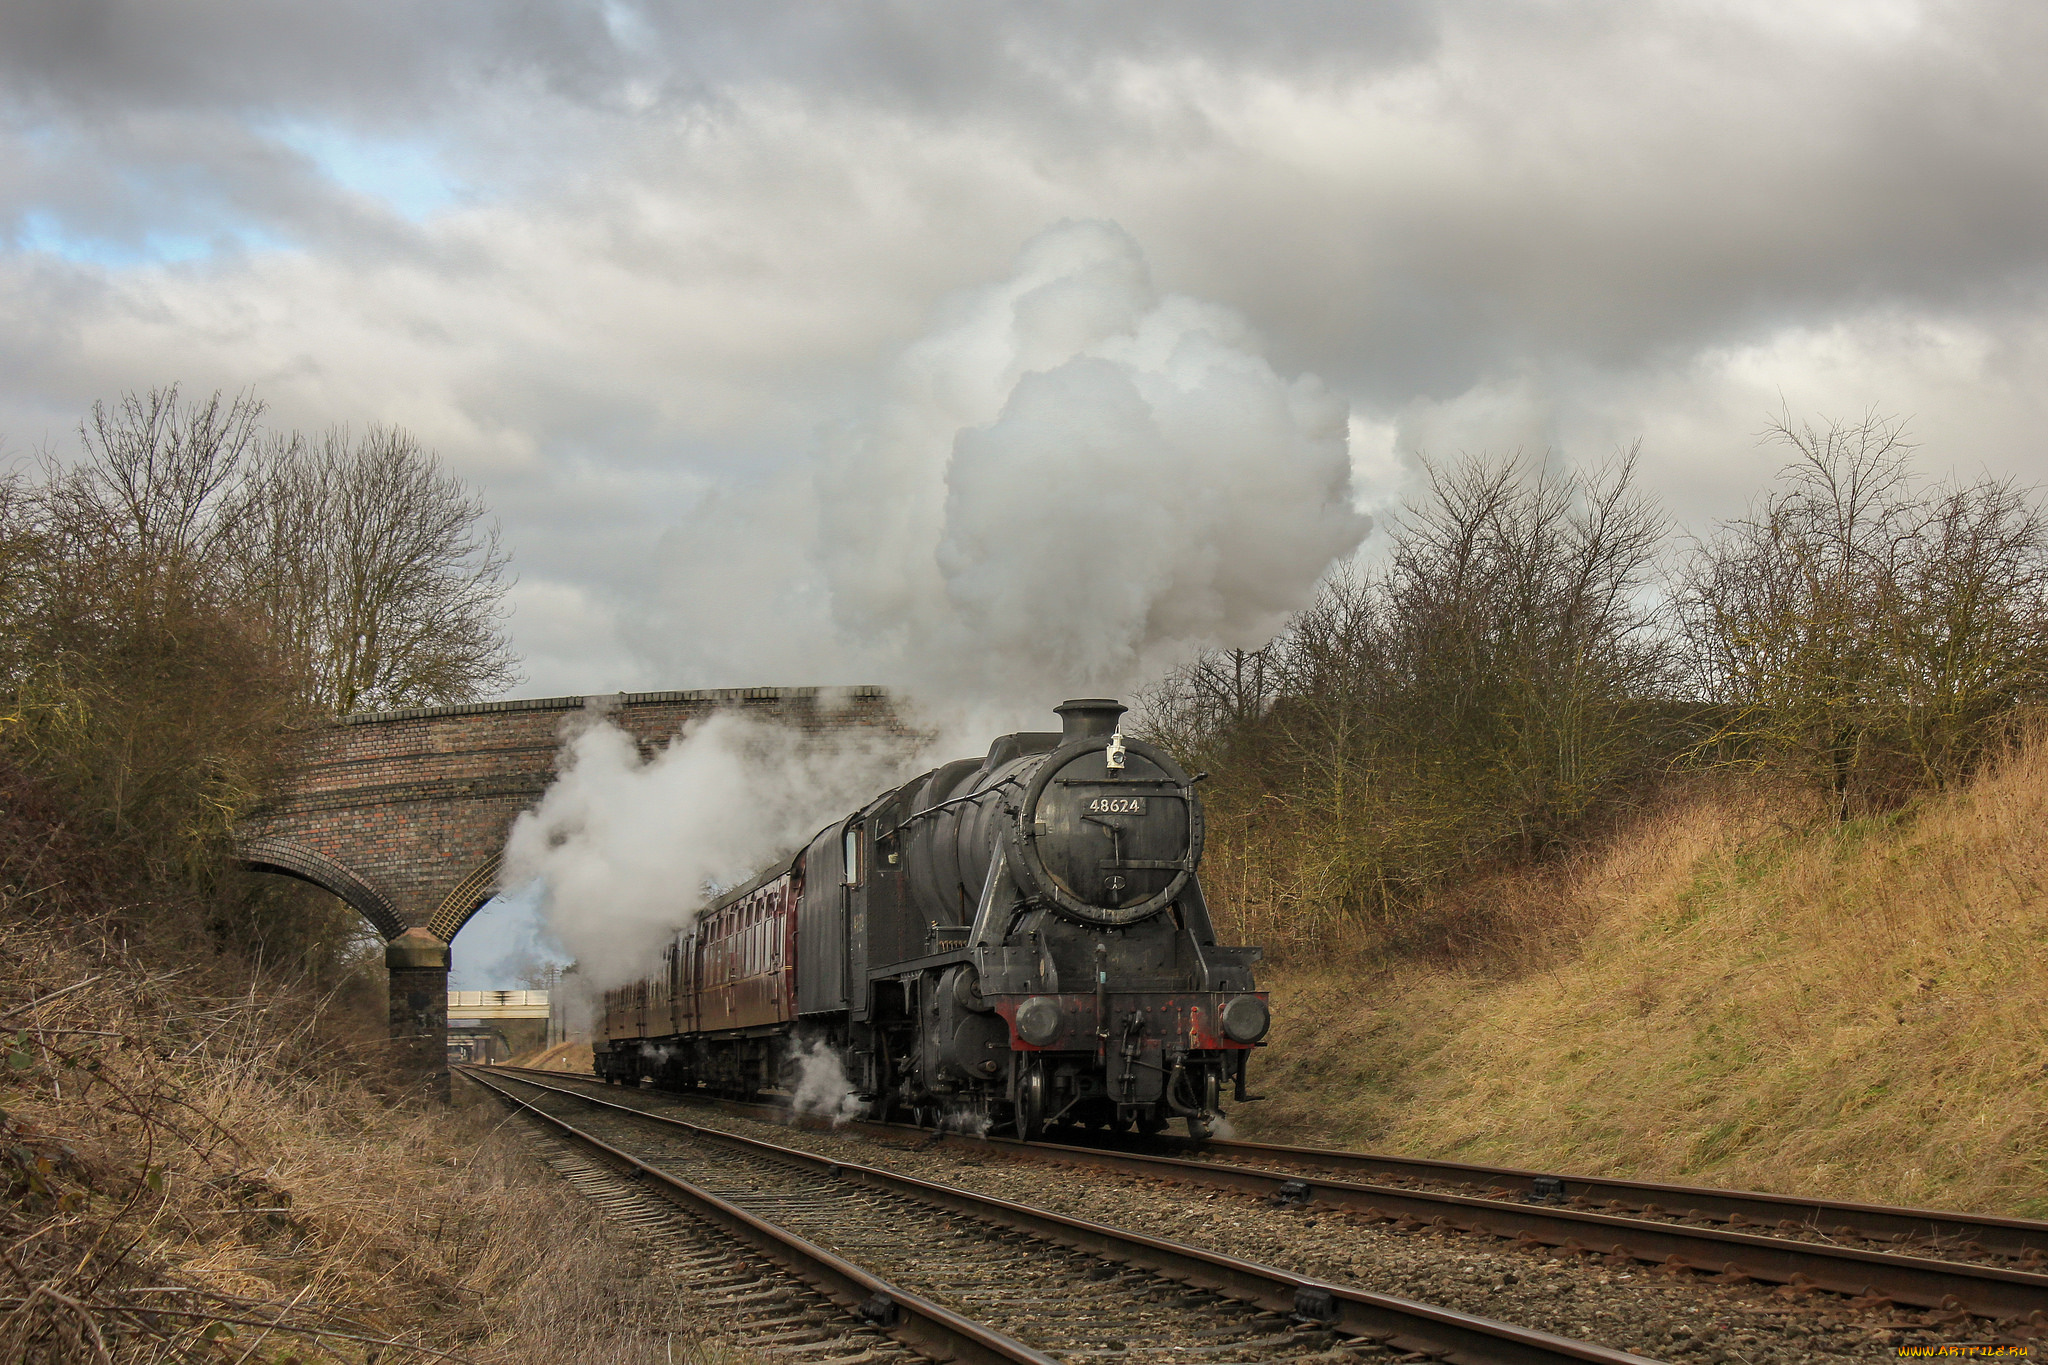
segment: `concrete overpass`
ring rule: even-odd
[[[549,1040],[550,993],[545,990],[451,990],[447,992],[446,1012],[450,1054],[460,1052],[459,1041],[466,1035],[489,1047],[493,1041],[503,1054],[488,1056],[488,1060],[503,1060],[543,1048]]]

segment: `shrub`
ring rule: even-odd
[[[1683,575],[1680,598],[1692,687],[1715,710],[1713,727],[1696,752],[1704,760],[1783,772],[1824,789],[1837,821],[1897,805],[1912,793],[1951,782],[1975,768],[2015,708],[2048,695],[2048,518],[2013,482],[1984,479],[1923,486],[1908,467],[1902,422],[1870,416],[1858,423],[1817,428],[1779,420],[1771,434],[1793,452],[1777,489],[1694,551]]]

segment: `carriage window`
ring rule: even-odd
[[[856,886],[861,883],[863,874],[861,841],[862,825],[850,824],[846,827],[844,847],[845,882],[846,886]]]

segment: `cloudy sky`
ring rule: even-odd
[[[1737,510],[1778,462],[1755,438],[1769,415],[1909,414],[1928,469],[2043,476],[2048,10],[2035,3],[1731,0],[1721,3],[1122,3],[576,4],[11,0],[0,23],[0,450],[66,452],[91,401],[150,384],[256,389],[281,424],[408,426],[489,498],[517,557],[514,632],[531,695],[670,686],[881,680],[906,658],[1019,635],[1009,591],[1067,614],[1102,581],[1144,580],[1054,653],[1057,665],[1104,678],[1192,641],[1253,634],[1411,478],[1417,453],[1520,449],[1588,462],[1641,438],[1646,482],[1692,527]],[[1054,506],[1085,509],[1075,544],[1046,538]],[[889,651],[847,640],[892,631]]]

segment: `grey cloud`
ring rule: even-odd
[[[1730,460],[1776,401],[1917,409],[1923,436],[2013,466],[2040,417],[2029,378],[2043,358],[2048,107],[2037,89],[2048,11],[2015,3],[1867,6],[1054,3],[437,5],[23,2],[0,9],[0,232],[37,209],[130,248],[166,232],[218,243],[212,257],[171,265],[109,265],[0,251],[0,430],[15,451],[66,431],[90,399],[151,382],[260,387],[281,421],[384,420],[412,426],[495,499],[533,584],[534,651],[568,670],[593,657],[579,619],[633,615],[657,538],[774,558],[748,527],[710,526],[706,487],[768,487],[872,407],[885,359],[925,332],[951,292],[1002,277],[1017,246],[1060,218],[1111,218],[1134,234],[1162,290],[1214,300],[1250,318],[1276,371],[1320,376],[1353,405],[1361,433],[1391,447],[1553,442],[1587,455],[1646,433],[1652,473],[1695,509],[1726,506],[1756,475]],[[286,135],[309,126],[364,147],[417,146],[454,188],[446,206],[415,219],[342,181]],[[623,650],[601,665],[623,679],[645,663]]]
[[[90,121],[117,110],[195,108],[250,112],[277,106],[341,108],[379,122],[407,119],[445,103],[475,81],[538,72],[565,88],[587,87],[610,44],[596,10],[587,6],[503,5],[474,0],[392,5],[365,0],[286,6],[228,0],[157,4],[144,0],[17,0],[0,12],[0,71],[11,94],[35,107]]]
[[[1109,6],[1077,0],[1027,5],[978,0],[832,5],[776,0],[739,6],[721,3],[503,4],[472,0],[397,5],[353,0],[308,7],[245,3],[152,3],[148,0],[17,0],[0,15],[0,69],[11,87],[81,112],[109,106],[251,108],[276,103],[346,108],[366,117],[402,118],[458,101],[476,84],[531,80],[558,94],[602,104],[619,98],[624,82],[653,80],[669,98],[698,99],[729,81],[765,80],[955,112],[985,107],[1004,90],[1043,98],[1117,64],[1196,60],[1308,78],[1350,74],[1418,53],[1432,42],[1431,10],[1418,2],[1360,5],[1350,0],[1283,0],[1252,6],[1215,0],[1139,0]]]
[[[1463,6],[1060,4],[440,6],[65,5],[16,5],[0,23],[7,82],[73,139],[61,172],[7,187],[8,202],[56,201],[83,226],[114,234],[239,216],[332,251],[433,252],[440,245],[325,181],[306,158],[264,137],[258,113],[335,117],[366,135],[422,130],[443,146],[451,173],[484,195],[610,214],[622,190],[687,183],[709,139],[743,135],[778,91],[801,119],[855,124],[920,119],[936,137],[987,137],[991,173],[1037,170],[1097,202],[1048,204],[1052,212],[1111,212],[1200,272],[1203,287],[1266,322],[1286,356],[1394,396],[1468,381],[1531,347],[1562,347],[1604,363],[1739,335],[1823,308],[1977,305],[2040,283],[2038,224],[2048,206],[2044,113],[2032,60],[2048,20],[2020,5],[1952,6],[1911,37],[1771,34],[1763,20],[1631,7],[1554,14]],[[1356,114],[1351,128],[1246,124],[1261,79]],[[785,172],[825,179],[832,170],[795,163]]]
[[[822,118],[836,105],[994,127],[1004,136],[1035,128],[1041,156],[1140,139],[1194,146],[1210,136],[1200,104],[1147,77],[1133,93],[1128,77],[1191,62],[1306,79],[1349,79],[1412,57],[1430,42],[1426,9],[1414,4],[1364,6],[1316,0],[1248,8],[1217,3],[1127,5],[938,3],[826,6],[804,3],[638,5],[449,3],[393,6],[355,1],[312,7],[225,3],[151,4],[144,0],[28,0],[0,11],[0,111],[23,137],[12,160],[49,171],[0,202],[3,211],[33,192],[84,231],[132,237],[136,220],[241,215],[336,249],[365,238],[379,249],[419,249],[379,213],[322,182],[308,159],[277,141],[279,120],[325,119],[365,138],[427,137],[446,157],[450,174],[490,194],[563,191],[558,169],[533,177],[536,154],[582,166],[608,166],[676,126],[744,119],[746,92],[767,88],[794,92]]]
[[[2048,102],[2041,99],[2035,57],[2048,37],[2040,12],[1999,5],[1956,11],[1949,31],[1879,45],[1759,44],[1756,31],[1731,22],[1664,31],[1667,14],[1566,30],[1499,24],[1492,12],[1447,40],[1458,54],[1484,53],[1483,87],[1458,89],[1443,80],[1425,118],[1401,130],[1440,155],[1426,167],[1402,159],[1389,176],[1376,152],[1304,167],[1259,145],[1232,166],[1244,191],[1196,213],[1190,199],[1170,198],[1160,211],[1200,244],[1202,273],[1242,271],[1244,295],[1225,294],[1289,341],[1288,356],[1335,369],[1383,399],[1459,386],[1536,351],[1625,366],[1655,353],[1724,343],[1804,319],[1887,306],[1966,310],[2039,307],[2048,206]],[[1274,241],[1275,205],[1297,210],[1298,239]]]

